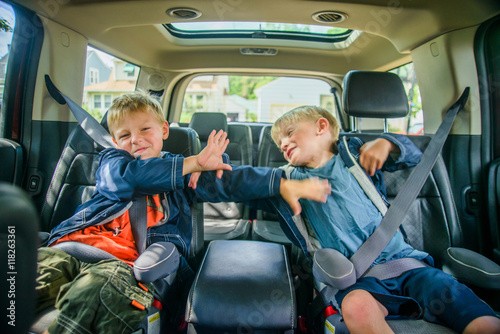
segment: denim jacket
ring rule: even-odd
[[[124,150],[110,148],[101,152],[99,158],[99,167],[96,173],[96,191],[90,200],[80,205],[73,216],[62,222],[52,230],[48,243],[50,245],[63,236],[75,231],[84,229],[90,226],[105,224],[126,212],[132,206],[132,201],[140,196],[160,194],[161,202],[164,209],[165,217],[160,223],[148,229],[147,244],[162,241],[169,241],[175,244],[183,256],[187,257],[192,236],[190,204],[201,202],[235,202],[249,200],[256,200],[279,195],[282,171],[278,169],[246,166],[232,166],[233,171],[224,171],[222,179],[218,179],[215,172],[202,172],[195,189],[187,187],[190,175],[182,176],[184,156],[163,152],[161,158],[153,158],[145,160],[138,160]],[[224,162],[229,163],[229,157],[225,153],[223,157]]]
[[[395,134],[384,133],[381,137],[389,140],[399,148],[401,153],[396,162],[390,156],[381,170],[377,170],[375,174],[371,179],[380,195],[387,204],[387,195],[382,171],[394,171],[415,166],[420,160],[421,152],[407,137]],[[284,232],[290,240],[302,250],[310,261],[310,245],[304,236],[305,231],[298,228],[295,222],[293,213],[285,201],[280,197],[273,197],[267,201],[266,207],[261,207],[262,209],[274,212],[278,214],[281,227]],[[338,143],[338,153],[342,160],[348,168],[353,167],[353,162],[348,157],[347,150],[359,161],[359,150],[364,143],[360,138],[352,137],[347,140],[347,147],[341,139]]]

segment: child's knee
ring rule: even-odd
[[[373,298],[370,293],[364,290],[353,290],[346,295],[343,300],[341,305],[343,317],[352,318],[356,318],[365,311],[368,304],[369,300]]]
[[[379,315],[384,318],[387,314],[387,310],[368,292],[364,290],[353,290],[346,295],[343,300],[341,306],[342,312],[344,319],[349,319],[353,320],[357,322],[362,322],[367,319],[369,319],[375,315]]]

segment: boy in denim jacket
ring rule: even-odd
[[[349,259],[367,239],[380,223],[383,217],[351,173],[342,157],[347,149],[358,158],[361,165],[372,178],[382,196],[385,188],[381,169],[391,171],[416,165],[420,160],[421,152],[407,137],[390,134],[385,134],[373,141],[364,144],[359,138],[350,138],[348,144],[338,142],[339,126],[334,117],[324,109],[313,106],[303,106],[287,112],[275,122],[270,135],[283,153],[286,160],[295,167],[289,177],[300,180],[315,177],[330,180],[331,192],[325,204],[301,200],[303,212],[320,247],[336,249]],[[426,319],[443,323],[459,332],[470,333],[500,333],[500,321],[491,308],[476,296],[471,290],[440,270],[429,266],[411,270],[395,278],[381,281],[373,277],[361,277],[353,286],[337,292],[332,302],[341,312],[350,333],[392,333],[385,319],[388,315],[405,317],[417,315]],[[413,249],[398,231],[373,264],[377,264],[405,257],[414,258],[432,264],[432,258],[426,253]],[[456,300],[447,304],[445,309],[436,311],[432,304],[433,300],[439,300],[446,288]],[[302,239],[298,238],[294,241],[305,250]],[[293,226],[288,224],[291,231]]]
[[[192,234],[189,204],[195,201],[204,202],[257,200],[281,194],[294,210],[300,211],[299,197],[325,201],[329,188],[328,183],[315,180],[297,181],[282,179],[282,170],[267,168],[238,167],[227,164],[227,155],[222,155],[228,144],[227,134],[222,131],[210,135],[207,146],[197,156],[185,157],[161,151],[163,144],[169,133],[169,126],[165,120],[159,103],[153,97],[135,93],[121,96],[114,101],[108,113],[108,126],[117,148],[106,149],[100,153],[98,169],[96,173],[96,191],[92,199],[78,207],[75,214],[52,230],[48,245],[51,246],[69,241],[78,242],[96,247],[114,255],[117,259],[105,260],[92,264],[82,262],[57,248],[47,247],[40,249],[37,284],[37,313],[47,307],[55,304],[60,313],[48,329],[49,333],[77,332],[110,333],[133,332],[145,316],[153,301],[153,286],[135,281],[132,265],[139,255],[131,230],[128,210],[134,200],[141,196],[148,196],[147,220],[148,234],[147,239],[148,245],[160,241],[170,241],[176,245],[182,258],[177,278],[186,278],[192,272],[184,259],[188,254]]]

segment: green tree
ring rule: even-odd
[[[13,31],[12,28],[7,20],[3,18],[0,18],[0,31],[8,32],[12,32]]]
[[[258,99],[255,94],[255,89],[268,83],[276,79],[277,77],[238,76],[229,76],[229,95],[238,95],[247,99],[252,100]]]

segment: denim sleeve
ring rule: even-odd
[[[139,196],[156,194],[184,188],[184,178],[182,175],[184,157],[177,155],[168,154],[161,158],[152,158],[144,160],[138,160],[125,151],[113,148],[104,150],[100,155],[99,160],[99,167],[96,173],[96,190],[104,196],[110,199],[119,201],[128,200],[133,200]]]
[[[232,165],[233,171],[224,171],[222,178],[218,179],[215,171],[206,172],[202,172],[198,181],[196,190],[189,189],[188,192],[191,197],[195,197],[197,201],[206,202],[244,202],[258,199],[262,199],[274,196],[279,195],[280,191],[280,184],[283,172],[276,168],[244,166],[238,166]]]
[[[390,141],[398,147],[400,151],[399,157],[395,161],[391,155],[389,156],[382,169],[389,172],[407,168],[413,167],[419,163],[421,158],[422,153],[418,147],[408,138],[406,136],[390,133],[385,133],[381,135],[381,137]]]

